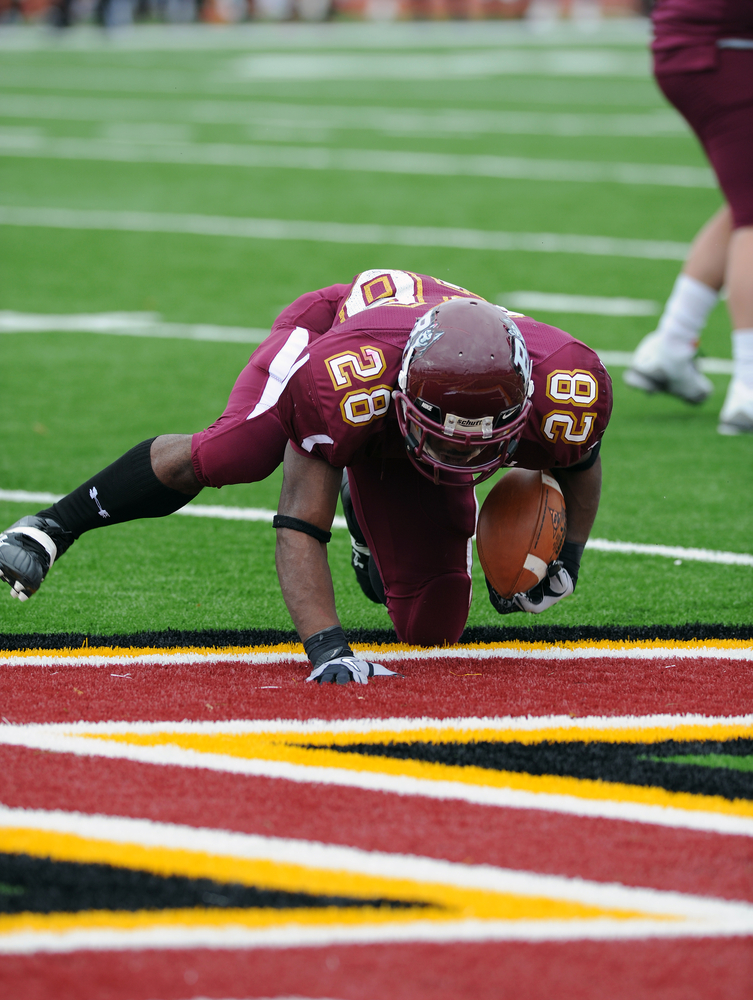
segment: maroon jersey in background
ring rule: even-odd
[[[651,13],[654,35],[652,46],[656,70],[660,72],[685,72],[706,70],[717,66],[718,41],[734,39],[753,39],[753,0],[657,0]]]
[[[279,402],[280,422],[294,446],[339,468],[354,465],[374,453],[380,444],[389,449],[399,432],[391,399],[401,365],[403,349],[416,320],[433,306],[452,297],[480,297],[427,276],[405,272],[373,270],[358,276],[351,286],[336,286],[300,299],[281,315],[280,334],[303,324],[325,299],[335,320],[329,332],[312,331],[307,361],[293,374]],[[595,352],[565,332],[529,318],[515,316],[533,363],[533,407],[519,446],[510,463],[530,470],[577,464],[602,437],[612,409],[611,380]]]

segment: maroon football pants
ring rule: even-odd
[[[686,119],[700,140],[715,172],[720,185],[731,208],[735,227],[753,226],[753,50],[719,49],[716,68],[695,72],[656,72],[657,82],[667,98]]]
[[[385,587],[386,605],[400,641],[417,645],[438,645],[456,642],[465,627],[471,596],[471,537],[475,529],[476,505],[472,487],[435,486],[412,466],[399,440],[388,452],[348,470],[354,508]],[[269,375],[250,361],[236,381],[223,415],[206,430],[192,436],[192,461],[197,477],[203,486],[219,486],[265,480],[282,462],[287,440],[274,405],[247,420],[271,384]]]
[[[476,504],[472,486],[459,487],[436,485],[413,468],[401,444],[385,458],[357,464],[348,470],[354,510],[385,587],[386,604],[399,639],[412,645],[438,645],[457,642],[465,626],[471,597],[471,537],[475,529]]]

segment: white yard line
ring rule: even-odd
[[[743,727],[753,730],[753,714],[733,716],[710,716],[698,714],[666,714],[574,717],[569,715],[519,716],[399,717],[348,719],[301,719],[193,721],[170,722],[116,721],[26,724],[22,730],[68,735],[87,734],[119,736],[126,733],[153,734],[165,732],[208,735],[283,734],[311,735],[335,733],[339,734],[404,733],[408,734],[428,730],[473,731],[488,730],[504,733],[514,732],[531,733],[560,729],[589,738],[592,730],[614,731],[671,730],[678,728],[698,727],[712,731],[723,725],[730,731]],[[457,646],[451,653],[457,658],[465,657],[467,650]],[[413,656],[415,651],[405,651],[403,657]]]
[[[716,646],[701,642],[687,647],[620,642],[610,646],[589,643],[535,647],[524,644],[507,644],[500,639],[495,645],[484,647],[438,647],[429,649],[383,650],[379,645],[355,644],[357,651],[372,653],[380,661],[398,664],[407,661],[436,660],[447,659],[473,661],[508,659],[559,661],[590,660],[655,661],[661,669],[677,666],[675,662],[664,664],[665,660],[722,660],[730,664],[750,664],[753,660],[753,645],[737,647]],[[231,663],[251,665],[293,663],[308,664],[305,652],[236,652],[223,650],[218,652],[167,652],[134,650],[92,653],[87,646],[71,650],[0,652],[0,664],[4,667],[34,667],[67,666],[85,669],[118,667],[188,665],[204,666],[208,664]],[[0,743],[8,733],[0,725]]]
[[[7,310],[0,312],[0,334],[47,332],[80,332],[115,335],[207,341],[258,344],[268,335],[268,329],[224,326],[209,324],[183,324],[163,321],[157,313],[123,312],[69,314],[44,314],[24,313]],[[649,315],[648,307],[658,305],[647,300],[551,295],[544,293],[514,292],[499,297],[500,304],[521,308],[527,303],[538,304],[538,311],[568,311],[607,315]],[[730,359],[700,357],[697,362],[700,369],[707,373],[733,375],[734,362]],[[598,350],[601,360],[609,367],[628,367],[632,362],[632,352]],[[572,302],[583,306],[576,309]],[[539,297],[534,303],[533,295]]]
[[[263,328],[248,328],[202,324],[187,324],[163,322],[158,314],[121,312],[86,314],[33,314],[8,311],[0,311],[0,334],[47,332],[80,332],[153,338],[184,339],[202,341],[259,344],[268,334],[270,330]]]
[[[661,303],[651,300],[617,297],[604,297],[540,292],[535,291],[514,291],[498,295],[497,302],[502,305],[534,315],[538,312],[559,312],[608,316],[650,316],[658,314],[661,310]]]
[[[698,357],[697,364],[699,369],[708,374],[732,375],[734,370],[734,363],[732,359],[728,359],[708,357]],[[605,351],[598,350],[598,354],[603,363],[609,368],[627,367],[631,365],[633,357],[633,352]]]
[[[399,135],[434,135],[519,134],[567,136],[689,137],[689,130],[683,119],[673,111],[659,110],[640,113],[556,113],[533,111],[490,111],[481,109],[421,108],[292,104],[280,102],[209,100],[198,101],[85,96],[39,95],[1,93],[0,98],[0,117],[14,118],[100,122],[120,126],[147,126],[153,130],[174,127],[174,123],[243,125],[290,131],[320,129],[362,130]]]
[[[223,927],[181,925],[173,926],[152,926],[142,930],[86,930],[55,933],[18,932],[0,937],[0,954],[68,953],[82,950],[93,951],[204,949],[235,950],[281,948],[329,948],[339,946],[378,944],[487,942],[496,941],[598,941],[749,936],[752,932],[747,917],[736,926],[716,926],[704,921],[631,920],[603,918],[592,920],[523,920],[405,921],[393,924],[308,926],[296,924],[294,917],[283,927],[256,930],[230,925]]]
[[[680,242],[548,233],[504,232],[471,229],[307,221],[131,211],[0,206],[0,225],[88,230],[160,233],[266,240],[288,240],[388,246],[430,246],[496,252],[514,251],[592,255],[661,260],[685,261],[690,245]]]
[[[237,57],[228,69],[227,77],[242,80],[411,80],[479,79],[511,76],[605,78],[649,79],[650,65],[647,51],[617,51],[605,48],[507,47],[497,50],[463,50],[459,45],[454,51],[434,53],[381,52],[345,53],[257,53]]]
[[[28,133],[7,132],[0,135],[0,157],[13,157],[152,163],[325,171],[348,171],[395,174],[491,178],[551,182],[602,183],[715,189],[717,183],[710,168],[696,166],[567,160],[383,150],[345,149],[334,147],[254,144],[116,141],[68,137],[56,138]]]
[[[596,551],[656,556],[689,561],[727,565],[753,566],[753,554],[711,550],[700,548],[625,542],[592,538],[586,544],[586,548]],[[271,523],[275,511],[264,509],[217,505],[190,504],[175,513],[183,516],[245,521],[261,521]],[[45,492],[0,489],[0,501],[29,504],[51,504],[62,498],[62,495]],[[336,516],[333,522],[333,528],[343,529],[347,527],[344,517]]]

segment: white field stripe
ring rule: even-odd
[[[52,314],[31,314],[0,310],[0,334],[43,332],[82,332],[151,338],[182,339],[201,341],[258,344],[266,338],[270,330],[261,328],[248,328],[202,324],[187,324],[163,322],[156,313],[113,313],[56,315]]]
[[[271,523],[276,512],[271,510],[256,508],[246,508],[216,505],[201,505],[191,504],[176,512],[184,516],[244,521],[259,521]],[[344,516],[336,515],[333,520],[332,528],[337,529],[347,529],[347,524]]]
[[[244,125],[294,133],[336,129],[370,131],[398,135],[435,135],[518,134],[564,136],[584,136],[685,137],[690,133],[684,121],[675,111],[659,110],[635,114],[617,113],[555,113],[532,111],[501,111],[361,106],[305,105],[271,102],[211,100],[191,101],[86,96],[38,95],[2,93],[0,97],[0,117],[13,118],[102,122],[125,129],[130,122],[134,138],[138,138],[140,126],[150,130],[175,128],[175,123]]]
[[[673,668],[678,660],[721,660],[727,663],[753,663],[753,645],[742,647],[716,646],[701,642],[692,647],[662,646],[626,642],[604,647],[586,643],[572,646],[558,645],[536,648],[515,644],[506,645],[503,639],[493,646],[482,648],[458,646],[384,651],[378,645],[354,644],[356,650],[384,663],[423,660],[461,659],[471,661],[518,659],[538,659],[552,661],[602,659],[659,661],[659,667]],[[0,667],[57,665],[90,668],[165,665],[203,665],[209,663],[268,664],[276,663],[309,663],[304,652],[164,652],[119,649],[117,653],[92,653],[87,646],[73,650],[38,652],[0,651]]]
[[[75,951],[176,950],[216,949],[220,950],[279,949],[379,944],[484,942],[505,941],[535,942],[544,941],[599,941],[747,936],[751,933],[746,919],[737,926],[716,927],[705,922],[644,920],[620,920],[605,918],[586,921],[492,921],[470,920],[455,922],[418,921],[398,924],[350,925],[314,927],[292,923],[280,928],[253,930],[240,927],[152,927],[136,931],[93,930],[52,933],[19,932],[0,937],[0,954],[70,953]]]
[[[586,544],[587,548],[596,551],[657,556],[675,559],[729,565],[753,566],[753,555],[740,553],[716,551],[699,548],[683,548],[685,547],[611,541],[603,539],[590,539]]]
[[[386,80],[444,80],[450,78],[491,78],[503,76],[568,77],[623,77],[649,79],[649,61],[647,53],[591,48],[554,48],[540,49],[511,47],[493,51],[459,51],[433,54],[427,53],[261,53],[239,57],[228,70],[227,78],[241,80]]]
[[[727,565],[753,566],[753,555],[749,554],[687,547],[625,542],[591,538],[586,544],[586,548],[596,551],[655,556],[699,562]],[[230,520],[271,522],[276,511],[257,508],[246,508],[217,505],[191,504],[174,513],[184,516],[213,518]],[[62,495],[45,492],[0,489],[0,501],[19,503],[29,503],[50,504],[62,499]],[[343,516],[335,516],[333,523],[333,528],[342,529],[348,527]]]
[[[386,731],[408,734],[427,729],[476,732],[481,729],[505,733],[514,732],[527,733],[558,729],[578,734],[591,730],[617,731],[621,730],[632,731],[697,727],[714,730],[721,726],[733,731],[746,726],[753,731],[753,714],[730,716],[710,716],[691,713],[681,714],[658,713],[644,716],[592,716],[574,717],[569,715],[517,716],[404,717],[328,719],[243,719],[216,721],[209,720],[172,722],[116,721],[27,724],[14,727],[13,732],[54,733],[65,735],[95,734],[104,736],[131,733],[146,735],[165,732],[198,734],[202,735],[291,734],[309,736],[327,733],[360,735]],[[456,658],[464,658],[465,650],[456,648],[452,652]],[[413,657],[413,653],[404,652],[403,658]],[[6,731],[0,726],[0,736]]]
[[[281,761],[234,757],[185,749],[169,744],[147,746],[66,735],[42,726],[2,725],[0,729],[0,743],[79,756],[126,760],[161,766],[174,766],[290,781],[298,783],[354,788],[369,791],[442,800],[454,800],[492,807],[534,810],[592,818],[598,818],[684,829],[753,837],[753,818],[716,812],[605,799],[593,799],[571,795],[544,793],[442,780],[420,779],[401,775],[298,764]]]
[[[710,168],[678,165],[578,161],[495,156],[350,149],[331,147],[172,142],[163,144],[142,142],[78,138],[51,138],[34,134],[6,134],[0,136],[0,156],[142,163],[157,163],[328,171],[348,171],[416,175],[480,177],[550,182],[607,183],[694,188],[716,188],[717,184]]]
[[[257,344],[266,338],[269,331],[265,328],[230,327],[211,324],[182,324],[162,321],[157,313],[124,312],[73,314],[34,314],[0,310],[0,333],[65,332],[83,332],[115,335]],[[649,305],[659,307],[656,303],[643,300],[551,295],[547,293],[533,293],[521,292],[499,297],[499,302],[512,307],[517,296],[545,296],[548,302],[566,300],[569,307],[574,298],[590,306],[578,311],[595,313],[601,307],[590,303],[604,303],[604,315],[648,315]],[[706,373],[732,375],[735,363],[730,359],[699,357],[697,361],[698,368]],[[598,350],[601,359],[608,367],[628,367],[632,362],[633,352],[605,351]],[[546,307],[540,304],[537,311],[546,311]],[[622,312],[622,303],[629,304]],[[522,298],[519,307],[524,308]]]
[[[660,303],[650,300],[619,297],[603,297],[527,291],[514,291],[497,297],[497,303],[534,315],[538,312],[562,312],[578,314],[588,314],[610,316],[648,316],[658,314],[661,309]]]
[[[734,361],[730,359],[699,357],[696,362],[699,369],[708,374],[732,375],[734,371]],[[598,351],[599,357],[607,367],[629,367],[633,360],[633,352],[603,351]]]
[[[422,856],[376,851],[306,840],[270,837],[220,829],[178,825],[133,818],[52,810],[25,810],[0,806],[0,829],[16,828],[70,835],[111,843],[187,852],[252,861],[261,860],[283,865],[300,865],[313,870],[410,881],[419,886],[437,884],[463,889],[508,893],[528,898],[542,897],[561,902],[628,911],[636,910],[647,916],[704,922],[733,933],[753,932],[753,904],[663,890],[502,868],[485,864],[475,865]]]
[[[268,509],[213,505],[191,504],[174,513],[179,515],[193,517],[271,523],[276,512]],[[0,501],[49,505],[62,499],[63,495],[44,492],[17,490],[0,490]],[[337,515],[333,521],[333,528],[340,529],[346,529],[347,525],[344,517]]]
[[[252,239],[309,241],[390,246],[434,246],[483,251],[518,251],[612,256],[645,259],[684,261],[690,248],[689,243],[547,233],[514,233],[470,229],[321,222],[127,211],[0,206],[0,225],[29,226],[49,228],[181,234]]]

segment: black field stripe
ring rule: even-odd
[[[621,626],[550,626],[542,625],[478,626],[466,628],[459,643],[542,642],[551,644],[584,641],[662,641],[753,640],[753,625],[734,626],[696,623],[687,625]],[[10,650],[79,648],[86,645],[93,646],[132,648],[259,646],[298,643],[299,638],[296,632],[267,629],[213,630],[194,631],[172,630],[111,635],[61,632],[18,634],[6,633],[0,636],[0,650]],[[395,643],[399,640],[392,629],[345,629],[349,642],[369,644]]]
[[[92,910],[130,911],[184,908],[237,908],[290,909],[330,907],[383,907],[403,909],[426,904],[376,898],[368,899],[263,889],[232,883],[220,883],[210,879],[175,876],[164,877],[144,871],[107,865],[58,861],[21,854],[0,854],[0,913],[15,914],[23,912],[44,913],[62,912],[71,913]]]
[[[689,742],[668,740],[659,743],[547,742],[532,744],[484,741],[463,743],[395,742],[380,744],[339,744],[325,747],[338,752],[378,756],[464,767],[472,766],[497,771],[509,771],[539,776],[550,775],[663,788],[668,791],[721,796],[728,799],[753,800],[753,773],[695,764],[655,761],[650,758],[686,755],[731,754],[741,756],[753,755],[753,739],[737,739],[727,741]],[[309,744],[310,749],[323,748]]]

